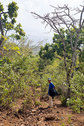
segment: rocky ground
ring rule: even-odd
[[[42,100],[41,102],[42,104],[37,107],[34,107],[30,109],[25,108],[23,112],[20,108],[17,113],[16,112],[9,110],[0,110],[0,126],[84,126],[84,112],[82,112],[79,114],[77,114],[73,113],[71,109],[67,107],[62,107],[61,104],[60,100],[57,98],[55,98],[54,101],[54,106],[53,108],[49,108],[48,105],[48,101],[49,103],[48,99],[47,101]],[[20,104],[21,104],[20,100],[19,103]],[[18,104],[17,105],[18,107]]]

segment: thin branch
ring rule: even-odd
[[[1,12],[0,15],[3,14],[9,13],[7,12]]]
[[[45,26],[49,25],[53,30],[59,34],[62,40],[64,48],[64,60],[66,71],[67,72],[68,72],[67,67],[67,62],[66,58],[67,56],[66,51],[66,47],[64,38],[59,28],[57,27],[61,27],[62,25],[62,28],[64,24],[68,30],[70,34],[70,43],[72,51],[72,62],[70,67],[71,69],[74,65],[75,67],[76,61],[76,55],[77,45],[79,38],[80,31],[82,28],[84,23],[84,19],[82,19],[83,17],[84,7],[84,5],[82,10],[83,11],[79,10],[79,8],[77,13],[79,13],[79,11],[81,11],[80,19],[75,19],[72,17],[70,12],[72,11],[74,10],[72,10],[66,5],[62,6],[64,7],[57,6],[59,7],[50,6],[54,8],[54,12],[50,13],[49,13],[44,16],[43,17],[33,12],[31,13],[33,14],[37,17],[35,18],[40,18],[45,21],[43,22],[48,24]],[[76,39],[74,43],[74,46],[72,40],[74,39],[72,39],[73,37],[71,29],[72,27],[75,31],[76,35]],[[77,25],[79,21],[79,26],[80,27],[76,28],[76,23]]]
[[[80,31],[83,25],[84,21],[84,19],[82,23],[82,19],[84,10],[84,5],[83,8],[81,12],[79,24],[79,28],[80,26],[79,31]]]

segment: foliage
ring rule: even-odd
[[[48,60],[40,58],[39,57],[38,65],[40,73],[42,71],[43,71],[46,66],[52,63],[50,59],[46,59]]]
[[[65,96],[61,96],[61,100],[62,106],[68,106],[66,105],[67,99]]]
[[[55,51],[56,53],[56,54],[63,57],[64,53],[62,52],[64,51],[63,40],[62,40],[60,35],[56,33],[54,33],[53,39],[53,43],[51,44],[47,44],[49,43],[45,44],[44,48],[42,45],[39,52],[39,56],[43,59],[48,59],[53,60],[51,59],[55,58]],[[69,60],[69,63],[72,56],[72,52],[73,53],[71,49],[70,38],[70,36],[72,33],[72,45],[74,46],[76,38],[76,34],[74,30],[75,29],[71,29],[71,34],[69,32],[69,31],[62,28],[61,27],[60,32],[63,36],[65,43],[66,50],[67,56],[67,60]],[[77,50],[80,50],[80,48],[83,43],[82,40],[84,39],[82,37],[84,33],[83,32],[82,30],[81,33],[77,46]],[[83,56],[82,53],[81,56]]]
[[[67,102],[68,105],[72,105],[71,106],[74,112],[80,113],[81,110],[84,110],[84,77],[83,73],[82,73],[78,71],[78,73],[77,71],[73,79],[72,84],[72,88],[71,86],[72,90],[72,96]]]
[[[8,4],[8,13],[10,18],[17,17],[17,12],[18,8],[17,3],[16,4],[13,0],[13,2]]]
[[[72,31],[70,33],[68,29],[66,29],[66,30],[62,28],[59,30],[60,32],[61,33],[59,34],[55,33],[53,38],[53,42],[50,46],[50,44],[47,44],[43,47],[41,47],[39,54],[41,60],[40,65],[41,70],[45,71],[45,70],[47,67],[45,64],[46,68],[44,67],[43,66],[43,61],[44,63],[50,59],[52,63],[55,58],[56,58],[57,61],[57,58],[60,59],[59,67],[58,68],[56,72],[55,71],[56,66],[53,70],[55,74],[57,79],[57,75],[59,77],[56,82],[59,86],[58,85],[58,89],[61,95],[62,93],[63,95],[62,99],[61,99],[63,104],[66,104],[67,98],[68,97],[70,97],[71,93],[71,91],[73,86],[74,85],[70,82],[75,80],[73,80],[73,76],[76,74],[74,72],[80,71],[82,75],[83,72],[84,74],[83,65],[84,67],[83,63],[84,55],[83,57],[84,48],[83,50],[84,46],[84,44],[83,40],[84,42],[83,33],[84,35],[83,29],[81,30],[79,39],[77,44],[76,55],[76,61],[74,65],[73,64],[72,66],[74,57],[73,53],[74,55],[74,49],[72,50],[71,44],[71,40],[72,38],[72,43],[73,47],[75,47],[76,37],[76,33],[74,29],[73,28],[69,29]],[[65,44],[64,42],[65,46],[66,54],[65,58],[64,55],[64,47],[63,42],[64,40]],[[62,40],[61,36],[59,35],[61,34],[63,36],[63,40]],[[66,61],[65,60],[63,62],[63,56],[64,58],[65,59],[66,57]],[[58,80],[62,80],[64,81],[61,81],[58,83]],[[49,69],[51,69],[52,68],[51,64]],[[61,72],[59,74],[58,70],[59,71]],[[66,67],[65,65],[65,61],[66,63]],[[58,73],[56,74],[57,71]],[[49,72],[50,74],[50,71]],[[53,72],[52,73],[53,75]],[[61,85],[60,83],[61,82]],[[81,90],[82,92],[82,89]]]
[[[7,106],[13,101],[17,98],[22,97],[26,95],[28,96],[27,90],[29,86],[34,86],[34,87],[39,85],[38,82],[40,77],[39,76],[38,71],[38,67],[37,63],[38,57],[34,58],[35,57],[31,58],[30,55],[24,56],[26,55],[22,55],[23,52],[24,54],[24,50],[22,53],[22,47],[19,48],[16,44],[12,43],[6,43],[3,47],[4,53],[3,51],[3,55],[0,58],[0,105],[3,106]],[[21,54],[19,53],[17,51],[21,52]],[[36,79],[37,77],[37,81]]]
[[[72,26],[70,29],[66,29],[62,28],[58,29],[60,33],[60,34],[55,33],[53,37],[53,43],[51,44],[46,43],[44,47],[42,45],[39,52],[39,56],[35,56],[32,54],[32,50],[29,46],[29,40],[25,37],[25,33],[22,28],[22,24],[16,24],[16,18],[18,14],[17,12],[19,8],[17,5],[17,3],[13,1],[13,2],[9,3],[7,7],[7,12],[1,3],[0,1],[0,30],[1,34],[0,39],[0,45],[1,45],[3,41],[3,45],[0,49],[0,107],[6,107],[10,106],[10,104],[18,98],[24,98],[23,107],[23,109],[28,107],[37,106],[41,104],[39,100],[41,96],[47,98],[48,94],[48,88],[49,86],[47,78],[51,77],[56,89],[61,96],[61,99],[62,105],[66,105],[72,107],[73,111],[79,113],[84,110],[84,28],[82,28],[79,34],[79,38],[77,32],[79,32],[78,28]],[[69,79],[71,85],[70,86],[71,93],[70,98],[67,98],[67,91],[69,87],[69,85],[67,85],[67,75],[72,78]],[[6,38],[8,32],[14,30],[13,34]],[[68,70],[65,69],[64,58],[66,59],[67,69]],[[75,51],[75,45],[77,37],[78,37],[77,47]],[[76,54],[76,63],[73,59],[75,58],[73,54]],[[71,68],[71,64],[74,62],[76,64]],[[69,118],[68,121],[69,125],[71,122],[71,118]],[[65,56],[64,54],[64,49],[66,54]],[[65,47],[63,44],[64,41]],[[71,47],[71,43],[72,41],[72,45]],[[64,123],[61,125],[65,125]],[[49,15],[45,16],[46,17]],[[73,77],[71,76],[74,75]]]
[[[54,55],[54,50],[52,49],[52,45],[48,44],[46,44],[43,48],[42,45],[39,52],[39,56],[44,59],[48,59],[52,60]]]
[[[80,54],[79,56],[81,56],[79,58],[80,62],[84,62],[84,49],[83,49]]]
[[[18,7],[16,2],[12,1],[12,2],[8,4],[8,5],[7,11],[5,11],[3,6],[0,1],[0,17],[1,15],[0,22],[1,22],[0,25],[1,28],[0,29],[1,35],[6,36],[9,31],[12,30],[16,32],[15,35],[14,35],[17,40],[21,38],[21,36],[25,36],[25,32],[24,32],[20,23],[18,24],[16,24],[16,18],[18,14],[17,13],[17,12],[19,8],[20,7]],[[3,40],[2,38],[0,44],[1,45],[3,41]]]
[[[38,98],[41,97],[46,97],[48,94],[48,87],[49,85],[47,80],[49,76],[50,77],[51,77],[54,84],[57,90],[61,96],[61,100],[63,105],[66,105],[66,101],[67,101],[67,105],[70,105],[74,111],[79,113],[82,110],[84,110],[84,100],[83,102],[84,96],[84,90],[83,86],[84,82],[84,72],[82,68],[84,67],[83,62],[78,63],[78,68],[74,75],[73,79],[71,81],[72,84],[71,89],[71,97],[70,99],[66,99],[67,86],[66,83],[66,74],[64,67],[63,59],[62,57],[54,59],[52,61],[45,59],[40,58],[37,56],[33,56],[28,50],[26,54],[26,49],[29,50],[31,50],[27,46],[23,49],[21,45],[18,46],[17,44],[10,42],[12,43],[6,42],[8,43],[4,44],[3,49],[4,50],[3,54],[0,58],[0,106],[5,106],[5,107],[9,106],[16,98],[26,97],[25,98],[23,105],[23,109],[26,107],[30,107],[33,105],[40,105],[40,101],[38,101]],[[37,88],[40,87],[41,87],[41,89],[39,93],[37,92]],[[21,53],[17,53],[18,50]],[[40,67],[39,65],[40,63]]]

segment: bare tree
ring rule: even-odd
[[[64,58],[64,62],[67,78],[67,83],[68,87],[67,96],[70,97],[71,92],[70,88],[71,86],[70,82],[70,78],[74,76],[73,75],[74,71],[72,74],[71,72],[73,68],[73,72],[75,69],[77,56],[76,52],[77,50],[77,46],[79,39],[79,37],[82,27],[83,29],[84,23],[83,15],[84,11],[84,6],[81,6],[82,9],[77,8],[77,9],[72,10],[72,8],[69,8],[68,5],[64,5],[63,7],[58,6],[56,7],[52,6],[54,9],[54,11],[43,16],[40,15],[34,12],[30,12],[37,18],[39,18],[43,20],[43,23],[45,23],[47,27],[48,24],[51,28],[52,28],[54,32],[59,34],[62,40],[63,45],[64,49],[64,55],[63,53]],[[69,67],[69,68],[68,70],[67,59],[67,54],[65,40],[61,31],[60,32],[60,28],[64,28],[63,27],[68,30],[68,31],[70,35],[70,43],[72,54],[71,63]],[[73,36],[72,33],[71,28],[73,28],[76,35],[76,39],[75,40],[73,45],[73,38],[72,40]],[[79,15],[80,14],[79,20],[78,18],[75,17],[79,17],[76,15]]]

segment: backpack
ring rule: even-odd
[[[55,88],[51,88],[50,90],[49,88],[49,92],[50,96],[54,97],[52,96],[58,96],[58,94]]]

